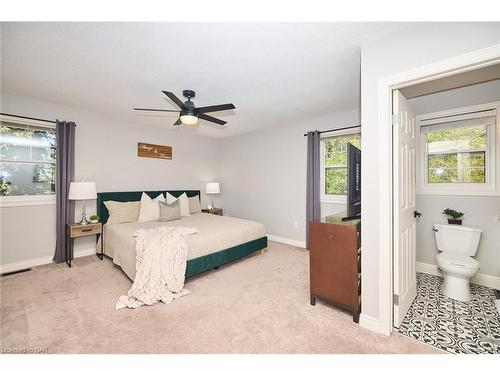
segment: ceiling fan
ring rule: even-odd
[[[170,112],[179,112],[180,115],[178,120],[172,125],[178,125],[182,124],[193,125],[197,123],[199,118],[222,126],[227,122],[205,114],[211,112],[235,109],[235,106],[231,103],[227,104],[199,107],[195,107],[194,103],[190,99],[195,97],[195,92],[191,90],[183,90],[183,96],[188,99],[183,103],[176,95],[171,92],[165,91],[161,91],[169,98],[181,109],[179,110],[150,109],[148,108],[133,108],[134,110],[143,111]]]

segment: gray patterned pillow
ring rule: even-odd
[[[179,201],[178,199],[173,202],[174,203],[169,204],[165,202],[159,202],[160,212],[159,222],[160,221],[165,222],[170,221],[177,220],[181,219],[181,213]]]

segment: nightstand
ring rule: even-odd
[[[96,239],[98,240],[100,235],[102,235],[102,223],[90,223],[85,225],[77,224],[67,224],[68,232],[70,240],[72,245],[75,238],[83,237],[87,236],[96,235]],[[103,260],[103,242],[101,238],[100,249],[100,253],[96,253],[97,257]],[[65,262],[71,267],[71,260]]]
[[[202,209],[201,211],[204,213],[210,213],[216,215],[223,216],[223,209],[221,208],[213,208],[211,209]]]

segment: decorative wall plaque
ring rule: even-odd
[[[164,159],[171,160],[172,158],[172,147],[170,146],[158,145],[138,142],[138,157],[144,157]]]

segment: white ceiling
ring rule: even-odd
[[[129,23],[2,23],[2,92],[99,112],[144,125],[170,127],[177,118],[176,113],[156,114],[142,114],[132,111],[133,106],[154,108],[175,109],[172,103],[162,94],[161,90],[172,91],[182,98],[182,89],[196,90],[195,105],[202,106],[232,102],[237,110],[211,114],[229,122],[223,128],[201,121],[195,133],[219,138],[288,123],[332,112],[359,108],[359,72],[360,46],[407,27],[409,24],[385,23],[247,24]]]

